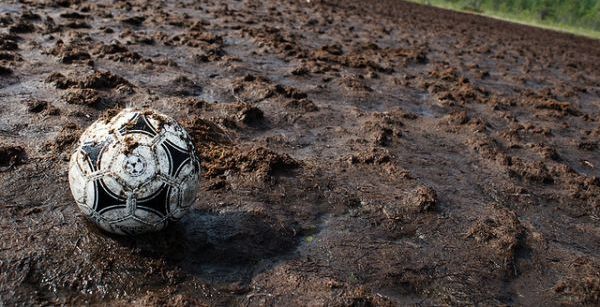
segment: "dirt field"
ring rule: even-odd
[[[519,305],[600,304],[600,42],[396,1],[153,1],[3,0],[0,9],[0,305],[30,304],[197,305],[471,305]],[[134,238],[108,236],[82,218],[70,194],[66,173],[70,152],[81,131],[100,116],[109,116],[125,106],[152,107],[179,120],[193,134],[202,161],[203,177],[194,209],[179,223],[160,233]]]

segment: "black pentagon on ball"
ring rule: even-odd
[[[156,136],[158,133],[157,131],[147,119],[145,115],[139,113],[135,113],[137,114],[127,123],[120,128],[119,131],[122,135],[133,133],[140,133],[145,134],[152,137]]]

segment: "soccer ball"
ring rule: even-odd
[[[141,110],[125,109],[109,120],[101,119],[93,123],[82,135],[77,147],[71,157],[69,167],[69,181],[72,194],[83,214],[101,228],[112,233],[124,235],[133,235],[161,230],[171,222],[180,219],[194,202],[199,178],[199,161],[193,144],[187,132],[170,117],[150,110]]]

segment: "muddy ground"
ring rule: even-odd
[[[0,306],[17,304],[210,305],[500,305],[600,304],[600,42],[558,33],[396,1],[155,1],[3,0],[0,9]],[[103,234],[81,216],[71,197],[66,174],[69,154],[82,129],[101,116],[109,116],[125,106],[151,107],[177,118],[193,135],[202,161],[203,177],[194,208],[182,221],[163,232],[135,239]]]

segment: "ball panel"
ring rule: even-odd
[[[143,209],[144,208],[136,208],[136,209],[133,214],[135,218],[139,219],[139,222],[153,226],[157,224],[162,223],[164,220],[164,216],[160,215],[157,214],[151,211]]]
[[[176,179],[179,182],[185,181],[191,174],[195,172],[195,169],[192,160],[187,160],[186,163],[181,166],[177,174]]]
[[[181,169],[180,173],[178,175],[175,179],[179,184],[178,188],[179,192],[179,197],[178,201],[177,206],[183,208],[187,208],[193,205],[197,191],[199,180],[199,175],[194,166],[194,161],[188,161]]]
[[[120,112],[114,117],[110,120],[108,124],[112,130],[117,131],[128,123],[132,121],[139,113],[131,110],[129,109],[124,109],[124,110]]]
[[[181,193],[179,187],[175,188],[173,188],[170,190],[168,202],[169,208],[169,213],[171,217],[172,218],[177,219],[181,218],[181,217],[185,211],[186,210],[180,210],[182,209],[181,202]]]
[[[129,151],[141,145],[150,146],[154,145],[159,139],[160,135],[156,135],[152,136],[148,134],[140,133],[136,131],[131,132],[127,132],[125,135],[117,134],[117,138],[123,146],[123,150]]]
[[[95,181],[101,186],[98,188],[102,189],[112,197],[120,200],[127,201],[127,192],[130,191],[127,187],[123,185],[122,181],[117,177],[112,174],[106,174],[100,178]]]
[[[89,206],[84,203],[76,202],[79,208],[83,214],[84,215],[87,217],[90,217],[93,213],[93,209],[89,207]]]
[[[192,174],[185,179],[182,183],[180,187],[181,193],[181,207],[187,208],[193,205],[196,196],[198,183],[198,178],[197,174]]]
[[[157,169],[160,174],[166,176],[170,176],[170,169],[171,165],[169,155],[166,148],[160,144],[153,147],[154,154],[156,158],[157,162]]]
[[[122,186],[115,180],[111,176],[106,176],[101,179],[94,181],[96,196],[95,202],[93,207],[95,211],[102,215],[106,212],[110,211],[113,209],[125,209],[127,206],[127,197]],[[127,213],[125,210],[123,213]]]
[[[70,163],[72,163],[77,164],[79,168],[85,176],[87,176],[91,175],[94,171],[94,169],[80,149],[77,150],[77,151],[73,153]]]
[[[110,172],[120,178],[123,183],[133,190],[137,189],[141,186],[153,180],[157,172],[157,163],[155,155],[149,146],[138,146],[132,149],[128,148],[115,149],[120,152],[116,154],[110,167]]]
[[[199,174],[196,165],[196,159],[192,159],[187,161],[181,168],[174,180],[174,181],[178,183],[177,196],[172,195],[170,201],[170,210],[174,215],[178,214],[182,215],[186,210],[194,204],[199,181]],[[175,213],[179,210],[182,212]]]
[[[178,221],[188,212],[188,208],[178,208],[172,211],[169,219],[172,221]]]
[[[117,222],[110,223],[110,227],[112,228],[113,232],[126,235],[134,235],[142,233],[153,232],[162,230],[165,226],[165,224],[160,222],[152,225],[138,221],[135,217],[132,216]]]
[[[85,184],[85,197],[84,202],[86,206],[95,210],[96,199],[97,197],[97,193],[95,181],[91,180],[87,180]]]
[[[81,170],[77,162],[76,158],[71,160],[68,176],[69,183],[71,187],[71,191],[74,198],[78,203],[84,203],[85,201],[86,187],[87,179]]]
[[[147,135],[152,138],[159,134],[158,133],[157,129],[148,121],[145,115],[136,112],[134,116],[129,119],[128,121],[123,124],[115,124],[113,127],[118,130],[119,134],[122,135],[133,134],[131,133]]]
[[[152,111],[146,111],[148,112],[144,112],[145,118],[149,124],[153,127],[159,132],[163,132],[167,131],[168,126],[177,125],[176,121],[172,118],[166,115],[162,114]]]
[[[115,206],[105,209],[100,213],[100,216],[109,223],[111,224],[116,223],[124,219],[127,219],[129,215],[129,210],[126,206],[126,204],[122,204],[122,206],[115,207]]]
[[[168,197],[170,188],[167,184],[163,184],[157,193],[144,198],[137,198],[136,209],[140,209],[149,211],[154,213],[158,215],[162,218],[168,215]]]
[[[97,163],[99,165],[98,170],[109,170],[117,157],[121,151],[122,145],[117,141],[105,145]]]
[[[177,177],[180,172],[182,167],[189,161],[192,159],[193,154],[176,146],[168,141],[165,141],[160,144],[166,154],[166,159],[168,159],[169,167],[169,171],[168,175],[173,177]],[[159,156],[159,159],[164,159],[164,156]]]
[[[166,131],[164,135],[165,140],[186,151],[191,150],[190,143],[191,145],[191,139],[183,129],[178,125],[170,125],[165,127]]]
[[[164,183],[162,180],[154,179],[141,186],[134,190],[135,195],[139,199],[145,199],[155,197],[163,188],[164,190]]]
[[[104,141],[106,137],[110,135],[111,126],[101,121],[96,121],[86,129],[85,129],[80,138],[80,143],[91,142],[100,143]]]
[[[102,168],[100,163],[102,156],[105,151],[114,141],[113,137],[109,135],[103,138],[97,136],[93,136],[89,138],[82,138],[82,140],[79,151],[80,155],[80,165],[85,165],[93,172],[97,171]]]

